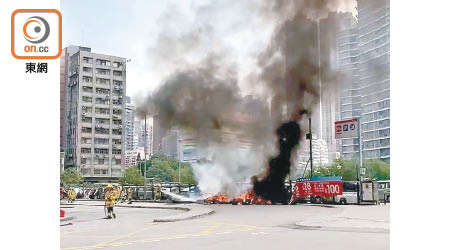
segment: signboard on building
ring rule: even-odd
[[[339,121],[335,122],[335,139],[358,137],[358,120],[356,119],[351,119],[349,120]]]

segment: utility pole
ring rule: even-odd
[[[322,130],[322,92],[321,73],[321,59],[320,40],[320,19],[316,22],[318,22],[318,72],[319,90],[319,120],[320,124],[319,125],[320,130],[319,131],[319,139],[323,139]]]
[[[181,184],[181,145],[182,139],[178,139],[178,159],[179,157],[178,162],[178,178],[180,186]]]
[[[356,173],[357,175],[357,184],[358,182],[357,188],[358,186],[357,193],[357,204],[360,204],[360,189],[361,185],[360,180],[360,169],[362,166],[363,162],[362,142],[361,123],[361,117],[359,117],[358,120],[358,132],[359,150],[359,164],[358,164]]]
[[[313,176],[313,164],[312,147],[312,139],[311,122],[311,117],[309,117],[309,132],[310,148],[310,161],[311,171],[310,178],[314,177]]]
[[[146,112],[144,115],[144,200],[146,200],[147,196],[147,177],[146,170],[147,152],[147,127],[146,120],[147,122],[146,116]]]

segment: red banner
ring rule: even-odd
[[[343,188],[341,181],[303,181],[301,182],[297,182],[294,188],[291,200],[295,200],[299,198],[304,198],[310,195],[325,197],[330,197],[342,194]]]

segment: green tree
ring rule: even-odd
[[[60,179],[64,186],[66,186],[79,185],[83,183],[83,179],[79,172],[76,170],[72,168],[67,168],[61,173],[60,178]]]
[[[363,162],[363,166],[366,168],[366,172],[365,177],[375,180],[390,180],[390,165],[386,162],[379,159],[368,159]]]
[[[149,161],[147,161],[147,177],[151,178],[158,179],[165,181],[171,181],[173,182],[178,181],[178,160],[168,157],[164,155],[153,155]],[[181,171],[182,183],[195,184],[195,181],[191,165],[188,163],[181,163]]]
[[[138,168],[139,167],[130,167],[126,169],[124,175],[119,179],[119,183],[123,186],[124,185],[134,185],[138,186],[139,185],[143,185],[145,180],[143,176],[141,174]]]
[[[345,159],[339,159],[334,162],[326,166],[318,166],[313,168],[314,176],[342,176],[342,180],[347,181],[352,181],[357,179],[357,169],[359,162],[355,160]],[[375,180],[390,180],[390,169],[389,164],[379,159],[368,159],[363,161],[363,167],[366,168],[366,172],[365,177]],[[305,177],[310,177],[310,172],[308,169],[305,174]]]

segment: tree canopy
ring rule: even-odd
[[[164,155],[154,155],[145,163],[147,174],[147,178],[158,179],[164,181],[176,182],[179,180],[178,173],[178,160],[168,157]],[[181,163],[181,179],[182,183],[187,184],[195,184],[195,181],[191,165],[188,163]],[[145,170],[142,163],[142,166],[138,166],[138,170],[142,176]]]
[[[356,168],[359,163],[355,160],[349,160],[339,159],[331,164],[324,166],[313,167],[313,176],[342,176],[342,180],[347,181],[356,180],[357,178]],[[390,165],[387,163],[379,159],[368,159],[363,161],[363,167],[367,169],[364,177],[374,180],[390,180]],[[305,174],[305,177],[310,177],[310,172],[308,169]]]
[[[76,169],[72,168],[67,168],[61,173],[60,178],[60,180],[63,184],[65,186],[80,185],[83,181],[83,179],[79,172]]]
[[[122,185],[143,185],[145,180],[144,178],[137,167],[131,167],[126,169],[124,175],[119,179],[119,183]]]

